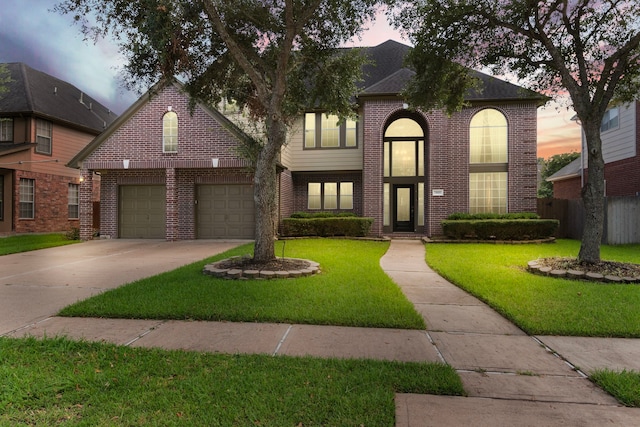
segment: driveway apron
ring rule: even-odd
[[[65,246],[9,255],[0,257],[0,336],[54,315],[65,306],[112,288],[201,260],[237,246],[246,242],[242,241],[197,240],[172,242],[157,240],[104,239],[84,242]]]

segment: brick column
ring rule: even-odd
[[[178,240],[178,222],[179,218],[178,209],[178,201],[175,168],[167,168],[166,171],[166,240],[173,241]]]
[[[81,173],[81,180],[79,190],[80,238],[83,240],[89,240],[93,238],[93,171],[82,168]]]

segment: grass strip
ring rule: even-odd
[[[252,253],[252,245],[244,245],[212,258],[123,286],[65,308],[59,315],[70,316],[225,321],[266,322],[413,329],[425,329],[424,321],[399,288],[381,269],[379,261],[388,248],[389,242],[361,241],[338,239],[302,239],[277,242],[276,255],[313,260],[320,263],[321,274],[303,278],[263,280],[230,280],[216,278],[202,274],[203,266],[215,260]]]
[[[592,373],[590,377],[593,381],[607,392],[613,396],[626,406],[633,407],[640,407],[640,373],[635,371],[629,371],[625,370],[617,372],[607,369],[605,370],[598,370]]]
[[[511,245],[481,244],[428,244],[426,258],[429,265],[441,275],[485,302],[530,334],[581,336],[620,337],[640,337],[640,318],[636,309],[640,306],[640,294],[638,285],[622,284],[606,284],[546,277],[531,274],[526,271],[527,262],[538,258],[557,257],[575,257],[579,250],[579,241],[560,240],[553,244]],[[602,260],[640,263],[640,245],[601,246]]]
[[[66,245],[81,242],[78,240],[72,240],[68,238],[63,234],[57,233],[50,234],[37,234],[19,235],[0,238],[0,255],[5,255],[30,251]]]
[[[464,395],[460,379],[451,367],[441,364],[279,357],[252,355],[224,355],[123,347],[114,345],[71,341],[61,338],[40,340],[0,338],[0,425],[66,425],[116,426],[147,425],[178,426],[339,426],[394,426],[394,396],[395,392]]]

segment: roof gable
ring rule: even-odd
[[[164,91],[170,88],[175,88],[186,100],[188,96],[183,90],[183,86],[178,82],[169,82],[165,80],[158,83],[151,88],[114,121],[106,130],[95,138],[77,154],[74,158],[70,160],[67,166],[75,168],[81,167],[81,163],[98,150],[118,131],[128,126],[130,121]],[[200,103],[196,103],[195,108],[201,111],[217,123],[234,137],[238,139],[244,139],[249,137],[219,111],[208,107]]]
[[[380,96],[397,95],[402,92],[408,82],[416,73],[405,65],[405,58],[411,47],[392,40],[389,40],[375,47],[363,48],[371,63],[363,66],[363,75],[364,79],[360,96]],[[471,89],[464,98],[468,101],[498,101],[521,100],[544,101],[546,97],[530,90],[477,71],[471,70],[472,75],[482,83],[478,89]]]
[[[26,114],[39,116],[54,121],[61,122],[74,127],[78,127],[96,134],[102,131],[117,118],[116,114],[76,87],[69,83],[32,68],[22,63],[6,63],[11,79],[8,85],[8,90],[0,99],[0,114]]]

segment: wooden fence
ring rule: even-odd
[[[610,197],[605,199],[605,224],[602,242],[606,244],[617,244],[640,243],[640,196],[630,196],[628,197]],[[560,225],[555,237],[581,240],[584,224],[584,212],[582,200],[578,199],[574,200],[543,198],[539,198],[537,202],[537,213],[543,218],[559,219]]]

